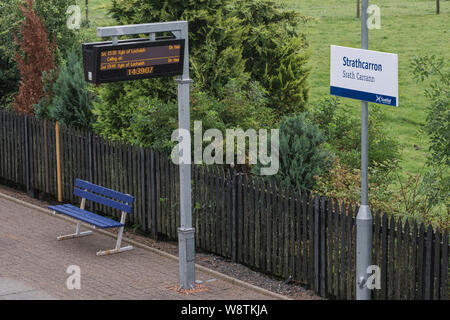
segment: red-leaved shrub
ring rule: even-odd
[[[43,72],[52,70],[55,66],[53,53],[56,48],[55,41],[50,43],[48,37],[47,32],[43,23],[33,10],[33,0],[26,0],[26,4],[22,5],[21,9],[24,15],[24,19],[19,30],[20,37],[13,33],[15,43],[19,46],[20,50],[16,51],[15,60],[18,66],[21,76],[19,91],[15,99],[13,106],[16,112],[34,115],[33,104],[37,104],[44,95],[42,76]]]

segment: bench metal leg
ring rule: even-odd
[[[57,240],[65,240],[74,238],[83,237],[92,234],[92,231],[86,231],[78,234],[74,233],[75,234],[62,235],[57,237]]]
[[[132,250],[134,246],[121,247],[121,243],[124,229],[124,227],[120,227],[118,234],[115,248],[110,250],[99,251],[95,254],[98,256],[101,256],[113,254],[126,251]],[[81,225],[80,220],[77,224],[75,234],[62,235],[57,237],[57,240],[63,240],[75,238],[82,237],[89,235],[93,233],[91,230],[82,232],[80,231]],[[121,223],[125,225],[126,212],[122,212]],[[81,208],[84,209],[84,198],[82,201]],[[52,214],[57,214],[54,210]]]
[[[133,249],[133,246],[121,247],[121,242],[123,234],[124,227],[120,227],[119,230],[115,249],[100,251],[96,253],[97,256],[101,256],[113,254],[125,251],[128,251]]]
[[[89,230],[89,231],[80,232],[81,222],[78,222],[77,224],[76,231],[74,234],[62,235],[57,237],[57,240],[65,240],[74,238],[83,237],[92,234],[93,232]]]
[[[102,256],[109,255],[126,251],[132,250],[133,248],[133,246],[126,246],[128,247],[123,247],[118,249],[114,249],[102,251],[99,251],[95,254],[98,256]]]

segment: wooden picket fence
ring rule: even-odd
[[[192,165],[192,187],[193,222],[196,232],[196,245],[198,249],[217,254],[265,273],[286,279],[291,279],[325,297],[333,299],[355,299],[355,218],[358,208],[335,200],[296,191],[266,181],[260,178],[215,166]],[[80,203],[73,193],[74,178],[79,178],[136,196],[136,204],[130,223],[158,239],[176,239],[179,222],[179,171],[166,154],[150,149],[133,146],[123,142],[106,140],[90,132],[61,127],[62,190],[64,202]],[[431,226],[401,221],[380,212],[374,212],[372,264],[381,267],[381,288],[373,290],[373,299],[448,299],[449,250],[448,230],[434,230]],[[57,198],[55,123],[0,110],[0,179],[23,186],[32,196],[42,192]],[[118,218],[118,213],[95,203],[89,209]]]

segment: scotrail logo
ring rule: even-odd
[[[390,104],[392,103],[392,99],[390,98],[386,98],[382,96],[376,95],[376,103],[387,104],[391,105]]]

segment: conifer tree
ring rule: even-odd
[[[69,52],[65,62],[63,64],[56,75],[52,72],[44,75],[44,91],[46,96],[35,106],[36,116],[42,118],[48,118],[59,122],[64,125],[79,128],[90,128],[93,118],[92,110],[93,94],[89,89],[89,85],[84,79],[84,73],[80,57],[75,47]]]
[[[33,0],[26,0],[26,4],[22,5],[21,9],[25,18],[22,23],[19,32],[20,36],[13,34],[16,45],[21,49],[16,51],[15,60],[21,75],[19,90],[14,102],[13,107],[16,112],[34,115],[33,105],[39,102],[44,95],[42,76],[44,72],[48,72],[54,68],[54,57],[53,53],[56,48],[55,43],[50,43],[44,24],[36,14],[33,8]]]
[[[311,190],[315,184],[315,176],[320,176],[327,172],[331,167],[334,159],[334,154],[325,147],[326,137],[320,129],[306,118],[306,114],[302,113],[291,117],[283,117],[280,124],[279,151],[279,162],[280,166],[277,174],[270,176],[266,176],[268,180],[283,184],[283,185],[303,190]],[[259,172],[261,165],[259,162],[254,168],[254,173]]]

